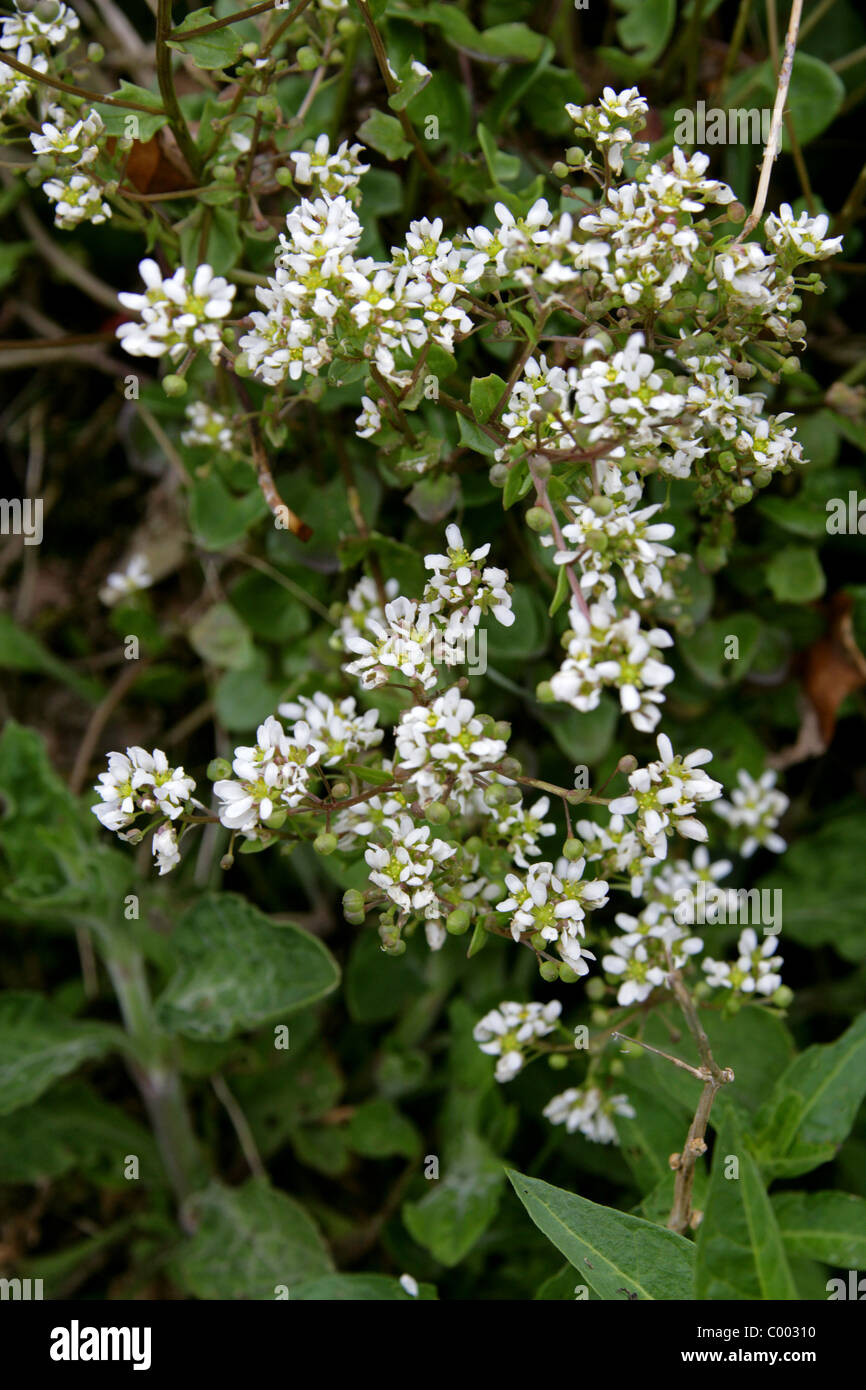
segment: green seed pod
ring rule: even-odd
[[[297,49],[296,58],[301,71],[310,71],[317,67],[319,62],[319,58],[317,52],[312,47],[307,45]]]
[[[344,781],[338,781],[332,785],[331,790],[332,798],[336,800],[340,800],[349,796],[351,790],[348,784]]]
[[[489,481],[492,486],[498,488],[503,488],[507,482],[509,471],[508,467],[502,463],[494,463],[489,470]]]
[[[446,824],[450,819],[451,814],[447,804],[441,801],[434,801],[425,808],[425,814],[427,821],[434,825]]]
[[[453,935],[462,935],[468,930],[472,922],[472,915],[469,909],[463,907],[452,910],[447,917],[445,922],[446,930]]]
[[[365,909],[364,895],[358,890],[354,889],[350,889],[343,894],[342,905],[344,913],[363,914]]]
[[[556,698],[550,681],[541,681],[536,688],[536,697],[539,702],[543,704],[547,704],[554,703]]]
[[[552,521],[548,512],[543,507],[533,506],[526,513],[526,523],[530,529],[539,534],[543,534],[549,532],[552,527]]]
[[[162,387],[165,394],[170,397],[180,397],[186,395],[188,388],[188,384],[184,378],[176,374],[169,374],[164,377],[162,381]]]
[[[552,172],[554,176],[559,179],[566,179],[569,175],[569,170],[567,166],[559,160],[552,165]]]
[[[276,170],[275,177],[277,183],[281,186],[285,187],[293,184],[293,177],[291,171],[287,168],[283,166]]]
[[[548,1054],[547,1063],[550,1069],[556,1071],[560,1071],[566,1068],[569,1063],[569,1059],[565,1054],[559,1053]]]
[[[564,963],[560,966],[559,973],[560,982],[568,984],[576,983],[579,977],[576,971],[571,967]]]
[[[229,779],[232,775],[232,768],[230,763],[224,758],[217,757],[211,760],[207,768],[207,777],[213,781]]]
[[[543,961],[539,968],[539,973],[542,979],[548,982],[552,982],[559,979],[559,972],[560,968],[558,963],[554,961]]]
[[[562,855],[570,862],[575,861],[582,857],[584,850],[583,842],[576,838],[569,838],[565,842],[562,848]]]
[[[611,498],[602,494],[596,494],[591,497],[588,504],[596,515],[601,516],[605,516],[610,515],[614,508],[614,504]]]
[[[322,831],[316,837],[313,843],[313,847],[316,853],[325,856],[332,854],[337,848],[337,837],[333,832],[327,831]]]

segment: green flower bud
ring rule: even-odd
[[[560,1071],[566,1068],[569,1063],[569,1059],[565,1054],[559,1053],[548,1054],[547,1063],[550,1069],[556,1071]]]
[[[232,776],[232,771],[231,764],[224,758],[217,757],[211,760],[207,768],[207,777],[213,781],[228,779]]]
[[[787,1009],[793,1001],[794,997],[793,991],[787,985],[781,985],[775,992],[772,997],[772,1002],[781,1008]]]
[[[512,728],[510,721],[500,720],[493,723],[490,733],[491,737],[507,742],[511,738]],[[521,768],[516,759],[513,758],[503,759],[503,772],[506,768],[506,762],[512,770],[506,775],[519,775]]]
[[[227,853],[220,859],[220,866],[221,870],[226,871],[232,867],[234,862],[234,857],[232,853]]]
[[[96,42],[92,42],[87,45],[86,55],[88,62],[95,64],[101,63],[105,56],[105,50],[102,44]]]
[[[286,166],[282,166],[276,170],[275,177],[277,183],[281,186],[285,187],[293,184],[293,177],[291,172]]]
[[[170,397],[182,397],[187,393],[188,385],[184,378],[176,374],[169,374],[164,377],[162,381],[162,387],[165,394]]]
[[[272,96],[266,95],[258,98],[256,102],[256,109],[259,114],[267,120],[272,120],[276,118],[279,113],[279,104],[276,98]]]
[[[614,504],[611,498],[602,494],[598,494],[592,496],[589,500],[589,505],[595,514],[599,516],[607,516],[614,510]]]
[[[365,902],[363,893],[355,889],[350,889],[345,892],[343,896],[342,903],[344,914],[350,913],[354,915],[363,914],[365,910]]]
[[[492,486],[499,488],[503,488],[507,482],[509,470],[505,464],[501,463],[494,463],[489,470],[489,480]]]
[[[335,800],[339,800],[349,796],[351,790],[348,784],[344,781],[338,781],[332,785],[331,790],[332,796]]]
[[[549,460],[543,454],[535,454],[530,457],[529,462],[533,474],[540,480],[545,481],[550,477],[552,470],[552,466]]]
[[[251,375],[251,367],[245,354],[240,353],[234,358],[233,369],[237,377],[245,378]]]
[[[302,47],[297,50],[296,58],[301,71],[310,71],[317,67],[319,62],[319,58],[317,52],[312,47],[307,45]]]
[[[468,930],[472,922],[472,914],[468,908],[462,907],[450,912],[445,921],[446,930],[451,934],[456,935],[462,935]]]
[[[543,507],[533,506],[526,513],[526,522],[530,529],[537,533],[542,534],[549,532],[552,527],[552,521],[548,512]]]
[[[538,701],[543,704],[547,704],[554,703],[556,698],[550,681],[542,681],[537,685],[535,694]]]

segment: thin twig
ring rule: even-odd
[[[780,145],[781,131],[784,109],[790,83],[803,4],[803,0],[792,0],[791,14],[786,35],[783,59],[780,67],[769,138],[764,153],[756,196],[752,209],[735,240],[735,244],[743,240],[756,226],[762,215],[766,202],[773,163]]]

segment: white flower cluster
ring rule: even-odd
[[[359,676],[366,690],[384,684],[397,672],[428,690],[437,685],[437,667],[453,667],[466,663],[469,654],[467,646],[483,617],[489,614],[507,628],[514,622],[507,572],[493,567],[480,567],[490,548],[488,543],[469,553],[457,525],[447,527],[448,553],[425,556],[425,566],[434,571],[420,603],[401,596],[391,598],[381,613],[378,593],[370,580],[363,581],[350,595],[348,609],[342,613],[340,641],[356,658],[345,667],[348,673]],[[386,598],[396,590],[386,588]]]
[[[185,412],[187,424],[181,435],[181,442],[187,446],[205,446],[225,452],[229,452],[233,448],[235,440],[235,431],[231,419],[225,414],[203,401],[197,401],[188,405]]]
[[[608,883],[600,879],[583,880],[585,858],[569,861],[563,857],[555,863],[544,861],[535,862],[524,875],[509,873],[505,881],[510,895],[495,905],[497,910],[510,916],[510,931],[514,940],[537,937],[543,947],[549,944],[556,949],[566,965],[579,976],[587,974],[589,969],[585,961],[595,959],[594,955],[583,947],[580,940],[585,934],[586,913],[604,906],[608,900]]]
[[[390,835],[389,845],[371,845],[365,852],[365,859],[370,869],[370,881],[384,892],[387,898],[403,912],[421,912],[428,924],[435,923],[441,915],[440,903],[432,879],[437,868],[457,852],[457,847],[431,835],[430,826],[417,827],[409,815],[401,814],[383,821],[384,828]],[[442,943],[445,934],[428,934],[428,939],[434,948]]]
[[[30,140],[41,167],[48,166],[53,176],[44,181],[43,190],[51,202],[55,203],[55,225],[64,230],[71,230],[85,220],[98,225],[111,217],[111,209],[103,198],[102,187],[87,171],[99,154],[98,140],[104,130],[103,121],[96,111],[91,112],[85,117],[72,121],[60,107],[52,107],[50,113],[51,119],[43,122],[40,132],[31,134]]]
[[[155,260],[147,258],[140,263],[139,270],[145,285],[144,293],[121,293],[119,297],[123,306],[141,315],[141,322],[124,322],[117,328],[117,335],[129,355],[155,358],[167,354],[173,363],[180,363],[191,353],[204,348],[213,364],[218,361],[222,345],[221,322],[231,311],[235,290],[224,278],[216,276],[208,264],[198,266],[189,282],[184,268],[179,269],[170,277],[164,278]]]
[[[624,157],[640,157],[649,151],[646,143],[635,141],[635,135],[645,127],[648,111],[648,103],[635,86],[618,93],[610,87],[605,87],[596,105],[580,106],[570,103],[565,107],[575,126],[575,133],[586,138],[603,152],[611,169],[617,174],[622,170]]]
[[[610,569],[614,564],[620,568],[633,595],[642,601],[648,591],[659,597],[672,597],[672,590],[662,577],[664,562],[676,552],[662,543],[673,535],[674,527],[667,523],[649,523],[662,507],[658,504],[639,509],[627,506],[600,511],[590,505],[582,505],[579,498],[567,498],[567,505],[574,509],[573,518],[562,529],[563,538],[569,542],[569,549],[557,551],[554,557],[555,564],[572,564],[579,561],[581,586],[588,594],[600,589],[611,601],[616,598],[616,583]]]
[[[334,152],[330,153],[330,142],[327,134],[320,134],[309,150],[296,151],[290,155],[295,181],[302,185],[313,185],[313,193],[318,196],[324,194],[333,197],[349,193],[357,187],[362,175],[368,171],[370,166],[362,163],[359,157],[363,148],[360,144],[349,145],[347,141],[343,141]]]
[[[108,754],[108,770],[100,774],[96,790],[101,800],[90,808],[102,825],[126,841],[140,838],[133,826],[138,814],[161,815],[168,818],[153,831],[152,848],[160,876],[168,872],[180,861],[176,829],[173,824],[189,807],[201,805],[192,796],[196,783],[181,767],[171,767],[163,750],[155,749],[150,753],[138,746],[130,746],[124,754],[115,751]]]
[[[313,741],[318,748],[323,766],[333,767],[361,752],[378,746],[383,738],[383,731],[377,727],[378,713],[373,709],[358,713],[354,697],[346,697],[337,704],[325,693],[317,692],[311,697],[300,696],[298,700],[279,705],[277,713],[288,719],[302,721],[310,729]]]
[[[627,1096],[621,1093],[607,1096],[595,1085],[570,1089],[552,1098],[542,1113],[554,1125],[563,1124],[569,1133],[579,1132],[590,1141],[605,1144],[618,1144],[619,1140],[612,1117],[634,1118],[636,1113]]]
[[[725,988],[739,994],[772,996],[783,983],[779,969],[784,962],[777,954],[778,937],[770,934],[759,944],[757,935],[753,928],[748,927],[741,933],[738,943],[738,960],[732,964],[716,961],[710,957],[704,958],[703,965],[709,984],[717,988]]]
[[[474,1027],[473,1036],[483,1053],[497,1057],[495,1073],[497,1081],[508,1082],[521,1070],[536,1039],[544,1038],[554,1031],[562,1007],[560,1001],[552,1001],[546,1004],[505,1001],[485,1015]]]
[[[661,652],[673,645],[673,638],[660,627],[642,632],[638,612],[628,610],[619,618],[613,604],[605,598],[590,606],[588,616],[575,606],[570,609],[570,626],[563,638],[567,654],[559,670],[551,677],[550,684],[555,698],[585,713],[598,707],[603,688],[609,686],[618,690],[622,711],[628,715],[634,727],[643,732],[652,732],[660,721],[664,687],[675,677],[672,668],[660,659]]]
[[[447,554],[428,554],[424,560],[425,567],[434,571],[423,593],[423,602],[439,613],[447,615],[446,630],[457,638],[471,636],[483,616],[489,613],[503,626],[509,627],[515,622],[507,574],[503,569],[482,565],[490,550],[490,544],[486,543],[470,552],[465,545],[460,529],[453,523],[446,528]]]
[[[760,846],[776,853],[782,853],[786,848],[786,840],[776,832],[776,827],[789,806],[789,799],[776,788],[776,773],[771,770],[765,771],[757,780],[752,778],[746,770],[740,769],[737,774],[738,786],[733,789],[730,802],[722,800],[713,807],[732,829],[743,837],[739,851],[744,858],[751,857]]]
[[[428,706],[416,705],[403,712],[395,733],[397,767],[411,774],[412,784],[421,805],[453,795],[466,807],[466,795],[475,789],[475,776],[506,755],[507,746],[504,740],[490,736],[488,729],[494,722],[488,717],[484,720],[476,714],[474,704],[454,686]]]
[[[811,218],[805,211],[796,219],[789,204],[782,204],[778,214],[772,213],[767,217],[764,226],[765,235],[775,249],[780,262],[787,271],[803,262],[825,258],[839,253],[842,248],[842,237],[825,238],[830,223],[826,213]]]
[[[697,805],[716,800],[722,795],[722,786],[710,778],[701,767],[713,758],[708,749],[699,749],[682,758],[674,754],[670,740],[665,734],[657,736],[659,759],[629,774],[630,793],[614,799],[608,806],[612,814],[635,815],[637,835],[652,858],[661,859],[667,855],[667,836],[675,831],[686,838],[703,841],[709,837],[706,827],[695,815]]]

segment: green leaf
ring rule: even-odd
[[[251,632],[274,643],[291,643],[308,631],[310,624],[309,608],[280,584],[266,574],[251,572],[242,577],[232,588],[228,599]]]
[[[358,139],[364,144],[384,155],[389,161],[405,158],[411,153],[412,147],[405,137],[399,120],[395,117],[375,110],[358,129]]]
[[[758,1159],[768,1176],[795,1177],[831,1160],[851,1129],[866,1091],[866,1014],[862,1014],[835,1043],[812,1045],[796,1058],[779,1078],[774,1091],[755,1119],[754,1130],[758,1138]]]
[[[822,60],[801,50],[795,54],[786,105],[799,144],[804,145],[822,133],[836,116],[845,97],[845,86],[840,76]],[[727,105],[742,108],[748,92],[748,107],[772,109],[776,93],[777,73],[771,59],[739,76],[729,87]],[[790,151],[790,139],[783,125],[782,150]]]
[[[498,447],[497,441],[481,429],[479,425],[460,414],[458,418],[458,426],[460,442],[473,451],[485,457],[492,457]]]
[[[519,176],[521,166],[520,159],[499,150],[494,137],[483,123],[478,124],[477,135],[493,185],[497,189],[504,183],[511,182]]]
[[[784,933],[811,948],[829,944],[844,959],[856,962],[866,959],[866,884],[862,870],[863,820],[859,814],[836,816],[812,833],[803,835],[792,844],[780,862],[757,886],[762,890],[781,892],[784,906]],[[827,884],[833,885],[832,896],[828,896]]]
[[[170,1032],[197,1039],[221,1040],[274,1019],[281,1019],[330,993],[338,985],[339,968],[323,943],[294,925],[274,923],[240,896],[222,893],[205,894],[182,917],[171,940],[179,961],[178,969],[156,1004],[158,1021]]]
[[[221,69],[231,66],[238,58],[245,40],[241,33],[228,25],[200,37],[186,40],[176,37],[168,41],[168,47],[189,54],[197,66],[206,70]],[[201,28],[215,19],[212,9],[203,8],[190,13],[173,31],[175,36],[182,35],[185,31]]]
[[[538,717],[551,734],[557,746],[573,765],[583,764],[594,767],[602,759],[612,743],[619,715],[618,707],[613,699],[603,696],[597,708],[584,713],[554,705],[540,707]]]
[[[67,1085],[55,1087],[33,1104],[15,1111],[13,1117],[0,1119],[0,1183],[38,1183],[57,1178],[73,1169],[86,1175],[102,1187],[127,1190],[129,1183],[123,1172],[124,1154],[135,1154],[140,1160],[140,1178],[145,1187],[164,1182],[163,1170],[153,1138],[146,1129],[118,1107],[107,1103],[84,1083],[73,1082]]]
[[[783,1192],[771,1197],[774,1213],[787,1253],[791,1256],[819,1260],[839,1268],[866,1270],[866,1199],[838,1191],[819,1192]]]
[[[544,651],[547,647],[550,624],[543,600],[537,591],[526,584],[518,583],[513,586],[512,599],[515,623],[507,629],[493,619],[487,623],[487,650],[489,659],[496,663],[528,660]]]
[[[780,602],[805,603],[815,600],[824,593],[826,581],[817,553],[812,547],[791,545],[778,551],[766,567],[766,580],[773,594]]]
[[[423,993],[426,987],[421,957],[411,949],[401,957],[388,959],[383,954],[376,931],[364,929],[352,947],[346,969],[345,988],[346,1004],[351,1018],[358,1023],[366,1024],[383,1022],[397,1015],[406,1004]]]
[[[637,1293],[639,1300],[691,1299],[694,1247],[680,1235],[630,1215],[596,1203],[513,1170],[508,1173],[514,1189],[534,1223],[579,1272],[582,1281],[603,1300],[622,1302],[627,1294]]]
[[[481,424],[486,424],[492,414],[494,409],[506,390],[506,383],[499,375],[491,374],[485,377],[472,379],[470,390],[470,404],[477,421]]]
[[[239,1188],[228,1188],[216,1182],[190,1200],[190,1213],[197,1230],[173,1261],[173,1272],[183,1288],[197,1298],[209,1300],[273,1300],[279,1287],[287,1287],[291,1299],[296,1287],[312,1279],[332,1273],[333,1263],[317,1228],[302,1206],[283,1193],[272,1189],[266,1180],[254,1179]]]
[[[293,1301],[415,1301],[436,1299],[434,1286],[422,1283],[416,1296],[408,1294],[397,1279],[378,1274],[340,1274],[326,1276],[303,1284],[296,1290],[292,1290],[291,1297]]]
[[[624,47],[634,51],[634,60],[644,69],[656,62],[666,46],[672,33],[676,16],[676,0],[619,0],[619,7],[628,12],[617,24],[617,35]]]
[[[510,465],[508,474],[503,491],[503,508],[508,509],[518,500],[527,493],[533,484],[526,460],[523,458]]]
[[[107,136],[118,136],[131,134],[132,138],[144,142],[150,140],[168,121],[168,115],[161,110],[162,104],[159,94],[123,80],[117,90],[107,94],[116,100],[133,102],[138,106],[157,108],[153,115],[141,110],[129,110],[95,101],[93,108],[102,118]]]
[[[729,1109],[714,1148],[712,1172],[706,1208],[698,1232],[695,1278],[695,1297],[701,1300],[796,1300],[798,1296],[787,1261],[781,1237],[758,1165],[746,1147],[734,1112]],[[728,1176],[733,1170],[732,1157],[738,1162],[738,1177]]]
[[[388,99],[388,104],[391,109],[397,111],[404,110],[413,99],[419,95],[431,80],[432,74],[428,71],[417,72],[411,60],[401,68],[398,74],[399,88]]]
[[[216,552],[230,548],[242,538],[251,525],[263,518],[268,512],[267,504],[257,487],[240,497],[231,493],[217,474],[212,472],[207,477],[193,479],[190,494],[190,525],[196,539],[207,551]]]
[[[21,991],[10,991],[0,995],[0,1116],[36,1101],[58,1079],[72,1071],[86,1060],[102,1056],[123,1040],[117,1029],[101,1023],[77,1021],[58,1011],[38,994]]]
[[[458,1264],[475,1244],[493,1219],[499,1206],[504,1176],[502,1163],[478,1135],[467,1129],[448,1145],[443,1156],[440,1178],[431,1182],[431,1189],[419,1202],[407,1202],[403,1208],[403,1220],[412,1237],[438,1260],[449,1267]]]
[[[228,603],[216,603],[189,629],[188,636],[190,643],[202,660],[220,669],[242,670],[250,666],[254,655],[251,634],[234,609]]]
[[[411,1159],[419,1152],[420,1137],[414,1125],[403,1115],[391,1101],[384,1099],[376,1099],[359,1106],[354,1113],[346,1131],[346,1138],[351,1150],[365,1157],[380,1158],[398,1155]]]
[[[0,612],[0,668],[45,674],[64,684],[89,701],[97,700],[102,692],[99,684],[78,674],[53,655],[37,638],[17,626],[8,613]]]

